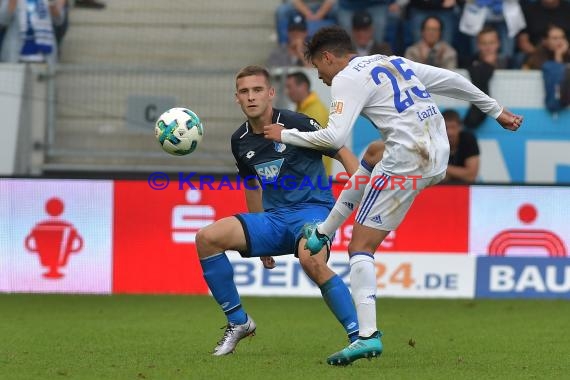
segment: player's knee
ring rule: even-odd
[[[372,166],[376,165],[382,158],[384,151],[384,142],[380,141],[374,141],[368,146],[363,158],[365,162],[366,162]]]
[[[206,227],[199,230],[196,235],[195,240],[196,247],[199,257],[206,257],[210,255],[211,247],[214,242],[213,232],[212,234],[211,228]]]
[[[376,247],[374,243],[370,242],[362,241],[355,241],[353,238],[348,245],[348,250],[349,254],[356,252],[367,252],[374,253],[377,247]]]
[[[320,278],[329,270],[326,263],[321,256],[321,254],[313,256],[308,256],[310,255],[300,257],[300,263],[305,273],[314,281],[318,283],[320,282]]]
[[[304,271],[309,277],[313,278],[316,273],[318,270],[320,265],[321,265],[318,259],[314,256],[304,256],[300,257],[300,263]]]

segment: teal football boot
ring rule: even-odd
[[[330,244],[331,240],[328,236],[322,234],[317,231],[317,224],[308,224],[304,226],[303,231],[304,236],[307,240],[305,246],[311,253],[311,255],[317,254],[321,251],[323,247]]]
[[[331,365],[342,366],[346,366],[359,359],[366,358],[370,359],[381,355],[383,351],[383,345],[381,339],[382,334],[378,332],[374,334],[371,338],[365,339],[359,338],[341,351],[335,353],[327,358],[327,363]]]

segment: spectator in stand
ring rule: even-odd
[[[4,62],[45,63],[55,64],[57,60],[57,45],[53,25],[60,25],[64,22],[65,0],[38,0],[32,4],[17,0],[3,0],[0,6],[0,24],[5,26],[6,30],[0,56],[0,61]]]
[[[491,26],[487,24],[479,33],[477,37],[477,54],[472,58],[471,62],[467,62],[465,66],[468,69],[472,83],[478,87],[484,92],[490,96],[489,83],[493,75],[495,69],[505,69],[509,68],[509,60],[504,56],[500,54],[500,42],[498,32]],[[486,115],[476,107],[472,105],[468,111],[464,119],[464,125],[468,128],[476,128],[486,119]]]
[[[101,9],[105,8],[106,5],[96,0],[75,0],[75,6],[81,8]]]
[[[560,63],[570,63],[570,55],[568,39],[567,39],[565,31],[560,27],[556,25],[550,25],[547,29],[543,38],[542,42],[529,57],[523,67],[527,69],[536,70],[541,70],[545,62],[550,61],[554,61]]]
[[[302,113],[316,120],[321,126],[325,127],[328,121],[329,111],[327,107],[323,103],[318,96],[316,92],[312,91],[310,81],[306,74],[302,72],[294,72],[288,74],[286,80],[286,93],[290,100],[296,104],[296,112]]]
[[[480,152],[476,138],[471,132],[462,130],[461,120],[459,114],[454,110],[447,110],[442,113],[445,123],[450,146],[450,153],[446,175],[444,182],[449,183],[474,183],[478,175],[480,162],[479,157]]]
[[[487,25],[477,34],[477,48],[476,53],[464,67],[468,68],[483,63],[491,66],[495,69],[508,69],[510,65],[509,57],[500,52],[501,43],[499,34],[495,28],[491,25]]]
[[[520,31],[526,27],[525,18],[521,7],[518,0],[475,0],[466,3],[461,16],[459,24],[459,30],[466,35],[471,36],[471,50],[473,54],[476,49],[476,37],[485,25],[491,25],[496,29],[499,35],[501,43],[501,50],[504,55],[511,57],[514,55],[515,45],[514,39]]]
[[[54,34],[58,48],[58,61],[61,56],[61,48],[63,40],[67,32],[69,25],[69,0],[63,0],[63,4],[61,20],[57,23],[52,21],[52,25],[54,32]]]
[[[288,0],[278,6],[275,13],[276,21],[277,36],[279,45],[286,45],[288,41],[288,28],[289,20],[297,14],[301,15],[305,18],[307,25],[307,30],[309,39],[320,28],[337,24],[336,15],[337,10],[336,5],[336,0]]]
[[[338,0],[338,11],[337,13],[339,25],[350,34],[352,29],[352,21],[354,14],[359,11],[366,11],[371,15],[373,22],[374,36],[374,40],[380,42],[386,41],[385,36],[388,23],[391,16],[389,13],[388,6],[395,0]]]
[[[453,69],[457,68],[457,54],[454,48],[446,42],[441,40],[442,24],[439,18],[434,16],[430,16],[423,21],[421,28],[421,40],[408,48],[405,53],[405,57],[417,62],[447,69]]]
[[[273,50],[268,58],[266,65],[270,68],[279,67],[288,67],[292,66],[303,67],[310,67],[311,65],[305,60],[304,53],[304,46],[308,35],[306,22],[303,16],[299,14],[294,14],[289,21],[288,28],[288,41],[286,45],[279,45]]]
[[[413,41],[419,41],[421,37],[421,31],[419,27],[427,17],[432,16],[438,17],[442,23],[442,32],[441,39],[450,45],[454,44],[454,38],[457,27],[457,16],[455,10],[456,4],[456,0],[403,0],[395,3],[390,7],[405,7],[407,3],[407,12]]]
[[[556,0],[541,0],[534,2],[528,2],[523,8],[527,26],[518,36],[517,41],[521,56],[517,57],[517,68],[521,66],[535,50],[541,46],[543,37],[545,36],[548,26],[551,24],[557,25],[564,30],[567,36],[570,35],[570,4],[568,1]]]
[[[384,42],[374,40],[374,33],[372,17],[367,11],[359,11],[354,13],[352,21],[352,39],[356,49],[357,54],[361,56],[379,54],[388,55],[388,56],[393,54],[390,45]]]
[[[323,129],[327,126],[329,114],[329,110],[323,103],[315,91],[311,91],[311,84],[309,79],[305,73],[301,72],[288,73],[285,84],[286,94],[291,101],[296,104],[296,112],[302,113],[316,120]],[[329,157],[323,156],[323,163],[328,176],[332,174],[332,159]]]
[[[546,34],[541,45],[530,56],[524,66],[525,68],[537,70],[542,70],[545,89],[545,105],[550,112],[557,112],[567,107],[570,103],[570,57],[569,42],[563,29],[555,25],[550,25],[547,30]]]

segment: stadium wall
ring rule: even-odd
[[[91,293],[208,294],[195,251],[194,240],[198,229],[217,219],[246,210],[243,192],[237,183],[215,181],[209,185],[193,181],[194,189],[174,178],[168,181],[164,177],[145,180],[89,180],[0,178],[0,292]],[[379,297],[498,298],[570,298],[570,225],[566,222],[570,211],[570,188],[557,186],[437,186],[421,193],[403,224],[384,241],[376,258]],[[235,252],[229,252],[237,283],[242,295],[319,296],[320,292],[306,277],[297,261],[290,256],[276,258],[277,266],[274,270],[265,270],[258,259],[243,259]],[[346,249],[351,237],[353,219],[349,219],[339,230],[333,242],[330,265],[348,284],[349,270]],[[335,184],[334,191],[338,194],[343,184]]]

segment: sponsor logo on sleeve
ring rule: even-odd
[[[331,114],[342,114],[344,106],[344,102],[341,100],[335,100],[331,102],[330,111]]]

